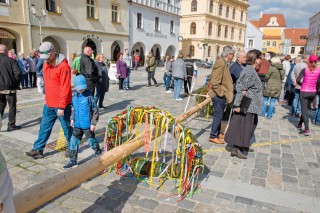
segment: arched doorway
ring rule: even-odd
[[[52,36],[48,36],[44,38],[43,41],[43,42],[47,41],[45,42],[50,42],[54,45],[56,52],[61,53],[62,53],[61,50],[59,42],[54,38]]]
[[[175,56],[175,47],[171,45],[167,48],[166,53],[165,55],[168,56]]]
[[[0,28],[0,44],[5,44],[3,45],[7,46],[8,50],[13,49],[17,52],[16,37],[11,33],[6,30]]]
[[[117,61],[117,56],[119,52],[120,54],[121,50],[119,43],[116,41],[115,40],[111,46],[111,58],[112,56],[111,60],[116,61]]]
[[[156,60],[160,60],[161,58],[161,46],[158,44],[157,44],[153,45],[153,47],[151,48],[151,52],[152,52],[156,59]]]
[[[93,51],[94,56],[98,55],[97,54],[97,47],[96,43],[91,39],[89,38],[85,40],[82,45],[82,49],[83,51],[84,47],[91,47],[91,48]]]
[[[145,46],[142,42],[138,42],[134,44],[131,51],[133,56],[135,53],[139,55],[140,59],[139,65],[140,64],[142,66],[144,65],[145,57]]]

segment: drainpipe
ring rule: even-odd
[[[30,11],[31,5],[30,0],[28,0],[28,7],[27,7],[28,9],[27,14],[28,12],[28,17],[29,21],[28,19],[29,33],[29,38],[30,50],[34,49],[33,48],[32,37],[32,33],[31,20]]]

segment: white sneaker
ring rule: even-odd
[[[174,100],[179,101],[184,100],[181,98],[179,98]]]
[[[169,94],[173,92],[171,90],[167,90],[166,93]]]
[[[126,91],[124,90],[119,90],[120,93],[124,93]]]

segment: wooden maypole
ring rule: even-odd
[[[29,188],[14,195],[14,203],[17,213],[24,213],[29,212],[38,207],[52,200],[58,196],[72,189],[87,180],[102,172],[106,168],[121,160],[136,151],[144,145],[145,138],[144,133],[139,133],[136,138],[122,145],[116,147],[109,151],[108,151],[101,156],[90,160],[83,164],[82,164],[75,168],[59,174]],[[185,113],[178,116],[176,120],[179,123],[185,120],[198,111],[210,103],[212,99],[208,98],[205,101],[193,107]],[[152,133],[152,140],[156,139]],[[153,132],[155,132],[154,128]]]

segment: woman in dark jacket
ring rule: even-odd
[[[103,54],[99,54],[96,56],[96,60],[95,63],[98,69],[99,73],[99,79],[96,86],[96,90],[95,101],[99,108],[106,108],[103,106],[103,102],[105,94],[109,89],[109,80],[107,68],[104,62],[105,60],[105,58]],[[99,100],[99,105],[98,103]]]
[[[119,79],[119,92],[125,92],[125,90],[123,88],[123,82],[124,80],[127,76],[127,68],[126,64],[123,60],[123,53],[120,52],[119,54],[118,52],[116,66],[117,70],[117,74]]]
[[[256,71],[256,67],[260,64],[260,60],[261,52],[258,50],[251,50],[247,53],[246,66],[241,73],[236,85],[236,89],[237,93],[234,102],[234,113],[231,118],[227,131],[225,135],[225,142],[232,146],[231,153],[231,157],[235,156],[242,159],[246,159],[246,156],[249,150],[250,144],[250,140],[257,125],[258,121],[257,115],[261,112],[262,98],[262,84],[260,79]],[[244,95],[251,99],[251,101],[245,113],[244,107],[240,108],[240,105],[243,100]]]
[[[271,65],[265,77],[267,81],[267,85],[265,90],[263,93],[264,97],[263,102],[261,116],[264,117],[266,112],[267,104],[270,98],[269,110],[268,108],[267,118],[271,119],[274,111],[275,105],[276,100],[279,98],[281,92],[282,80],[284,79],[285,71],[284,69],[283,71],[283,65],[278,57],[273,57],[271,60]]]

